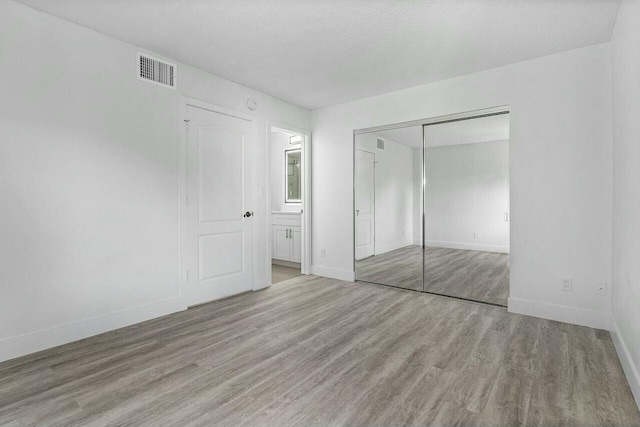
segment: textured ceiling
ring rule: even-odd
[[[91,28],[146,49],[310,109],[326,106],[471,73],[562,51],[609,41],[620,0],[277,0],[19,0],[38,9]]]

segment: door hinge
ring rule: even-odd
[[[189,270],[187,270],[186,273],[186,280],[188,283],[189,279]]]

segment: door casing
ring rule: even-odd
[[[273,249],[272,246],[272,232],[271,215],[272,211],[271,200],[271,145],[271,132],[279,130],[297,134],[304,137],[304,141],[301,145],[301,153],[303,164],[302,184],[301,221],[301,234],[300,238],[301,242],[301,274],[306,275],[311,274],[311,256],[312,252],[311,235],[311,201],[312,197],[311,184],[311,168],[312,136],[310,131],[272,121],[268,121],[266,126],[267,138],[267,156],[265,156],[266,168],[266,177],[267,209],[265,213],[266,225],[268,232],[267,246],[268,262],[267,270],[269,279],[269,286],[271,283],[272,269],[271,262]]]

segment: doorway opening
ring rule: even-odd
[[[310,188],[309,177],[310,134],[306,132],[282,126],[270,125],[269,130],[269,164],[269,204],[270,208],[268,229],[270,238],[269,243],[271,284],[279,283],[308,273],[309,267],[309,237],[308,233],[309,215],[308,205]]]

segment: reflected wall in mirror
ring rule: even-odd
[[[510,250],[509,215],[509,115],[505,114],[440,124],[424,126],[425,146],[424,156],[425,172],[425,232],[424,291],[506,306],[509,292],[509,254]]]
[[[301,199],[301,149],[285,150],[285,203],[300,203]]]
[[[354,143],[354,196],[355,264],[357,280],[422,291],[423,286],[422,243],[422,208],[422,126],[413,127],[381,132],[356,135]]]

